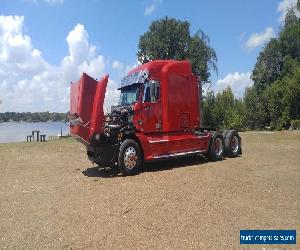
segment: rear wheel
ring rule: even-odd
[[[224,151],[224,140],[222,134],[218,133],[215,133],[211,139],[208,156],[209,160],[214,161],[218,161],[223,159]]]
[[[227,156],[230,157],[237,157],[242,152],[241,149],[241,139],[237,131],[235,130],[231,130],[226,133],[225,142],[225,151]]]
[[[138,173],[142,163],[142,156],[141,151],[137,142],[133,140],[129,139],[126,139],[121,145],[118,158],[118,167],[120,172],[124,175],[133,175]]]

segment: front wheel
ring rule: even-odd
[[[133,140],[129,139],[126,139],[121,145],[118,157],[118,167],[120,172],[124,175],[133,175],[138,173],[142,163],[142,156],[140,148],[137,142]]]

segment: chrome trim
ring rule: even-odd
[[[171,157],[182,156],[192,154],[203,153],[206,151],[204,150],[197,150],[195,151],[191,151],[178,153],[170,154],[163,155],[157,156],[152,157],[155,159],[157,159]]]
[[[238,153],[239,146],[239,142],[238,137],[234,135],[231,140],[230,145],[231,143],[231,148],[232,152],[236,153],[237,151]],[[232,144],[232,143],[233,139],[235,143],[233,147]]]
[[[169,142],[169,140],[165,140],[167,139],[163,140],[152,140],[148,142],[152,144],[153,143],[162,143]]]
[[[202,138],[206,138],[210,136],[208,135],[204,136],[197,136],[197,138],[201,139]]]
[[[109,124],[111,125],[107,125],[107,127],[112,128],[120,128],[122,126],[114,124]]]
[[[125,150],[124,155],[124,163],[126,167],[126,168],[131,169],[132,169],[136,166],[137,162],[137,154],[135,149],[133,148],[135,147],[129,147]]]

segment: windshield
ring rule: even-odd
[[[139,95],[140,84],[136,84],[125,88],[121,90],[121,93],[118,105],[124,106],[128,106],[138,101]]]

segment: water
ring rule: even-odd
[[[0,143],[15,142],[26,141],[27,135],[31,135],[32,131],[35,130],[39,130],[41,135],[42,134],[46,134],[46,139],[50,136],[55,136],[60,135],[61,130],[62,128],[62,131],[63,135],[67,135],[69,132],[69,127],[63,122],[38,122],[34,123],[26,122],[6,122],[4,123],[0,123]],[[35,139],[36,137],[36,132],[35,134]]]

